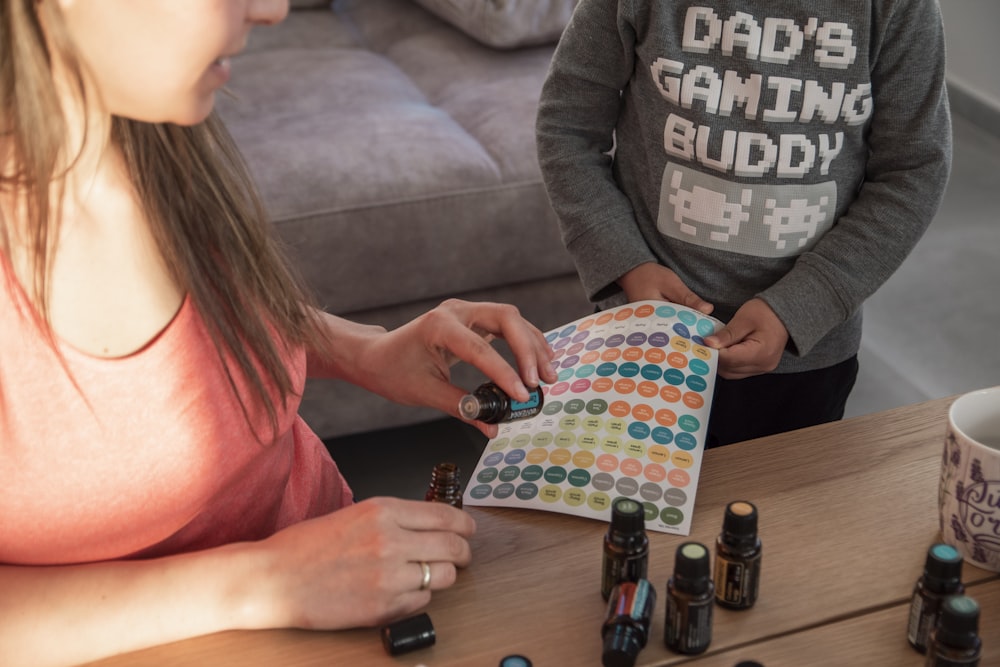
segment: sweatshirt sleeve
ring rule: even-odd
[[[875,26],[885,26],[872,41],[872,93],[874,106],[868,139],[869,157],[864,180],[848,211],[811,251],[802,255],[789,273],[758,295],[771,306],[789,331],[794,354],[805,355],[831,328],[850,317],[898,268],[927,229],[940,204],[950,171],[952,144],[950,119],[945,81],[945,48],[943,27],[937,0],[875,3]]]
[[[598,301],[618,291],[617,278],[643,262],[655,262],[656,258],[639,231],[631,203],[617,185],[613,173],[612,153],[615,127],[619,115],[622,90],[627,84],[634,65],[634,34],[624,19],[618,2],[607,0],[581,0],[556,49],[541,95],[536,127],[539,163],[546,188],[560,225],[563,242],[573,258],[585,290],[591,300]]]

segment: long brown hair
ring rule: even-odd
[[[278,406],[269,399],[267,384],[276,387],[283,405],[295,389],[282,360],[282,346],[304,346],[320,354],[330,344],[311,308],[311,299],[274,236],[265,211],[237,148],[215,112],[204,122],[191,128],[165,123],[152,124],[119,117],[112,119],[111,139],[121,151],[133,186],[172,277],[200,312],[235,390],[234,372],[244,376],[276,427]],[[53,50],[58,52],[83,105],[87,105],[82,65],[61,25],[57,3],[31,0],[1,0],[0,5],[0,131],[8,153],[0,156],[0,190],[14,193],[26,217],[22,242],[33,266],[32,283],[23,287],[32,295],[51,342],[53,338],[48,322],[48,285],[54,239],[58,238],[61,165],[73,163],[66,157],[67,129],[52,73]],[[11,230],[0,216],[0,250],[11,256]],[[43,30],[38,11],[48,11]],[[236,361],[233,369],[226,362],[227,356]],[[249,419],[248,406],[243,404],[244,415]]]

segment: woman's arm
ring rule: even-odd
[[[429,602],[432,590],[444,589],[455,582],[456,568],[468,564],[471,554],[467,539],[476,529],[470,515],[444,504],[381,498],[362,502],[326,516],[296,524],[260,542],[233,544],[198,552],[144,561],[120,561],[55,567],[0,566],[0,663],[6,667],[71,665],[137,649],[224,630],[287,627],[334,629],[373,625],[412,613]],[[422,578],[421,560],[431,564],[431,587],[419,591]]]
[[[326,355],[310,354],[308,372],[309,376],[344,379],[398,403],[432,407],[459,418],[458,405],[466,390],[450,384],[450,366],[460,360],[472,364],[518,400],[528,400],[527,386],[536,387],[540,380],[555,382],[556,376],[551,364],[553,353],[541,332],[521,316],[516,308],[510,305],[450,300],[390,333],[379,327],[361,325],[324,313],[317,314],[323,319],[331,341],[331,348]],[[513,352],[518,370],[514,369],[490,344],[496,337],[505,339]],[[489,436],[495,435],[496,427],[476,423]]]

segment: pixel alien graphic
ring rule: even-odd
[[[697,236],[699,227],[707,228],[710,240],[721,242],[728,242],[731,236],[738,235],[741,224],[749,220],[748,208],[752,200],[752,189],[741,189],[741,202],[729,202],[725,194],[695,185],[691,190],[681,189],[682,174],[679,170],[672,174],[669,201],[674,208],[674,220],[682,233],[692,236]]]
[[[797,239],[798,248],[802,248],[815,235],[820,223],[826,220],[826,215],[824,210],[830,200],[825,196],[820,198],[819,205],[809,205],[808,199],[792,199],[787,207],[778,207],[775,199],[770,198],[765,201],[766,213],[763,218],[763,222],[769,228],[769,238],[779,250],[785,249],[788,241]]]

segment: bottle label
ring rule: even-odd
[[[625,557],[611,557],[605,554],[604,561],[602,587],[602,596],[607,597],[615,585],[624,582],[636,582],[647,577],[648,563],[648,555],[645,551],[636,555]]]
[[[923,598],[918,594],[914,594],[911,601],[907,631],[908,642],[922,652],[926,650],[927,632],[927,625],[926,616],[923,611]]]
[[[744,608],[752,606],[756,600],[759,588],[760,555],[746,560],[730,560],[717,552],[714,569],[714,582],[717,599],[721,602],[737,608]]]
[[[713,609],[714,602],[712,597],[698,601],[680,602],[674,595],[668,595],[666,609],[665,634],[665,643],[667,647],[681,653],[698,653],[706,649],[711,642]]]

